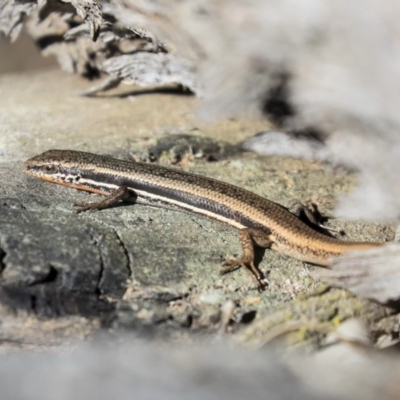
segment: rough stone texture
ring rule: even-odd
[[[127,257],[117,235],[97,224],[86,224],[76,219],[50,218],[44,213],[31,213],[15,198],[3,198],[0,207],[1,230],[0,237],[0,247],[3,252],[1,277],[2,294],[16,307],[32,311],[40,315],[53,316],[71,314],[98,316],[108,307],[102,297],[120,298],[125,290],[126,282],[130,275]],[[31,199],[34,205],[35,199],[32,194]]]

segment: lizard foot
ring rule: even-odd
[[[242,258],[235,258],[227,260],[223,262],[223,266],[220,271],[220,275],[224,275],[228,273],[232,272],[242,267],[249,273],[256,284],[259,292],[264,291],[269,284],[269,281],[265,277],[263,273],[255,266],[254,261],[244,257]]]

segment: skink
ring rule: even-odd
[[[259,289],[267,287],[267,280],[255,264],[254,257],[254,247],[272,248],[280,253],[311,264],[329,266],[331,258],[352,250],[359,250],[380,246],[384,243],[372,242],[353,242],[340,240],[323,234],[313,229],[284,207],[249,191],[221,181],[175,169],[147,163],[120,160],[84,152],[65,150],[51,150],[25,161],[24,170],[29,174],[47,181],[106,196],[102,201],[83,205],[80,211],[107,208],[122,200],[134,199],[136,202],[163,206],[170,205],[209,217],[231,225],[238,229],[243,252],[242,257],[225,261],[222,274],[244,266],[256,281]]]

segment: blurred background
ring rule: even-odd
[[[53,56],[44,57],[40,53],[34,41],[24,32],[22,32],[18,39],[13,43],[3,37],[0,37],[0,74],[9,73],[16,73],[34,70],[50,69],[59,66]]]

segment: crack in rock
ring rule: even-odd
[[[59,271],[54,266],[50,264],[49,267],[48,273],[41,278],[40,278],[28,285],[29,286],[41,285],[42,284],[54,283],[59,275]]]
[[[96,294],[110,296],[119,298],[124,294],[126,287],[126,282],[129,278],[131,274],[129,255],[128,251],[123,242],[114,228],[107,227],[103,229],[91,225],[87,230],[92,243],[96,246],[99,256],[100,268],[99,275],[96,286]]]
[[[104,277],[104,265],[103,254],[101,249],[100,242],[102,241],[103,235],[99,235],[92,226],[85,230],[87,232],[89,236],[91,241],[96,248],[99,256],[99,270],[98,277],[95,289],[95,294],[99,297],[103,294],[101,288],[101,283]]]
[[[129,253],[127,248],[124,242],[119,234],[115,228],[111,228],[113,231],[118,240],[119,244],[120,244],[126,259],[126,263],[125,266],[130,276],[132,272],[131,266],[131,263]]]
[[[7,254],[0,246],[0,274],[5,270],[6,266],[5,262],[4,260]]]

